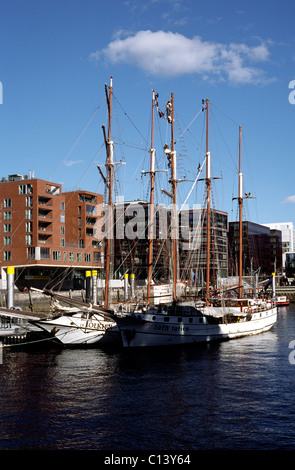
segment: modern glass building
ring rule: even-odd
[[[248,275],[258,271],[262,275],[270,276],[273,270],[271,255],[270,229],[266,226],[247,221],[242,223],[243,263],[243,275]],[[238,275],[239,243],[239,222],[229,222],[229,275],[234,276]]]
[[[194,284],[201,284],[206,279],[207,265],[207,211],[204,209],[193,209],[181,212],[180,227],[180,241],[179,245],[180,265],[180,280],[189,280],[191,275]],[[228,277],[228,214],[224,212],[211,209],[210,216],[211,231],[210,238],[210,243],[211,247],[210,254],[210,278],[213,284],[218,277]]]
[[[287,252],[289,253],[285,253],[285,273],[287,278],[294,278],[295,276],[295,253],[293,252]]]

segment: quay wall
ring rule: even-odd
[[[295,286],[276,286],[276,295],[279,296],[286,296],[289,301],[294,302],[295,302]]]
[[[23,310],[36,312],[37,311],[43,311],[45,312],[50,311],[51,301],[50,297],[38,292],[23,293],[15,289],[14,296],[14,305],[19,307]],[[290,302],[295,302],[295,286],[276,286],[276,296],[286,296]],[[66,297],[72,296],[71,297],[80,301],[85,299],[85,290],[80,290],[79,291],[75,291],[57,292]],[[7,290],[0,290],[0,307],[6,307],[7,303]],[[113,301],[122,301],[124,297],[123,289],[122,292],[113,293]],[[103,303],[103,292],[98,292],[98,303]],[[140,288],[140,292],[137,292],[139,298],[143,297],[144,292]]]

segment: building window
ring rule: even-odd
[[[61,246],[64,247],[65,247],[65,239],[63,238],[61,238]]]
[[[5,200],[4,198],[4,208],[10,208],[12,205],[12,200],[10,198],[6,198]]]
[[[96,197],[89,194],[79,194],[79,201],[84,202],[93,203],[91,204],[96,204],[97,200],[96,202]]]
[[[26,246],[27,245],[32,245],[32,235],[25,235]]]
[[[5,224],[4,225],[4,233],[8,233],[11,232],[11,224],[9,223]]]
[[[77,255],[77,262],[82,262],[82,253],[78,252]]]
[[[41,247],[40,252],[40,258],[43,259],[50,259],[50,250],[49,248]]]
[[[65,250],[63,253],[63,260],[66,261],[67,259],[67,253]]]
[[[61,211],[64,211],[65,209],[65,202],[61,202]]]
[[[11,261],[11,251],[4,251],[4,261]]]
[[[84,248],[84,240],[82,239],[83,240],[79,240],[79,248]]]
[[[32,192],[32,185],[30,184],[20,184],[19,187],[19,193],[20,195],[27,194],[32,194],[33,190]]]
[[[95,206],[92,206],[86,205],[86,213],[89,214],[94,214],[95,208]]]
[[[35,247],[31,247],[27,248],[27,258],[30,259],[35,259]]]
[[[11,211],[4,211],[4,220],[11,220]]]
[[[26,232],[32,232],[32,222],[26,222]]]
[[[61,235],[65,235],[65,226],[61,226]]]
[[[84,256],[84,261],[87,262],[91,262],[91,254],[89,253],[85,253]]]
[[[4,245],[8,246],[6,245],[11,245],[11,237],[9,236],[4,236]]]
[[[74,252],[69,252],[69,261],[72,262],[74,261]]]
[[[61,252],[56,250],[53,250],[53,260],[58,261],[62,260],[61,259]]]
[[[26,207],[31,207],[33,204],[33,200],[32,196],[27,196],[26,199]]]
[[[33,217],[33,213],[32,209],[27,209],[26,212],[26,219],[32,219]]]
[[[60,216],[61,223],[65,223],[65,216],[66,215],[62,214]]]
[[[97,263],[101,262],[100,261],[100,252],[94,252],[94,257],[93,261]]]

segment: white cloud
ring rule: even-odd
[[[295,204],[295,195],[293,195],[288,197],[282,202],[284,203],[288,203]]]
[[[154,32],[146,30],[124,38],[118,38],[108,44],[106,48],[90,54],[89,59],[95,62],[104,59],[114,64],[129,64],[137,67],[152,75],[163,76],[178,76],[186,74],[197,74],[204,76],[218,77],[222,80],[226,79],[233,83],[260,83],[264,81],[264,71],[256,67],[257,63],[266,62],[269,57],[269,51],[264,42],[252,47],[245,44],[234,43],[226,44],[204,41],[198,36],[189,38],[177,33],[160,31]]]
[[[83,162],[83,160],[68,160],[70,161],[66,161],[64,162],[65,166],[68,166],[69,167]]]

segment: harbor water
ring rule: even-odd
[[[215,344],[138,350],[65,349],[53,347],[34,347],[24,350],[18,347],[3,348],[0,366],[0,450],[42,450],[151,451],[162,450],[181,453],[189,451],[208,450],[295,450],[295,362],[294,358],[295,330],[295,304],[278,309],[278,321],[271,331],[255,336]]]

